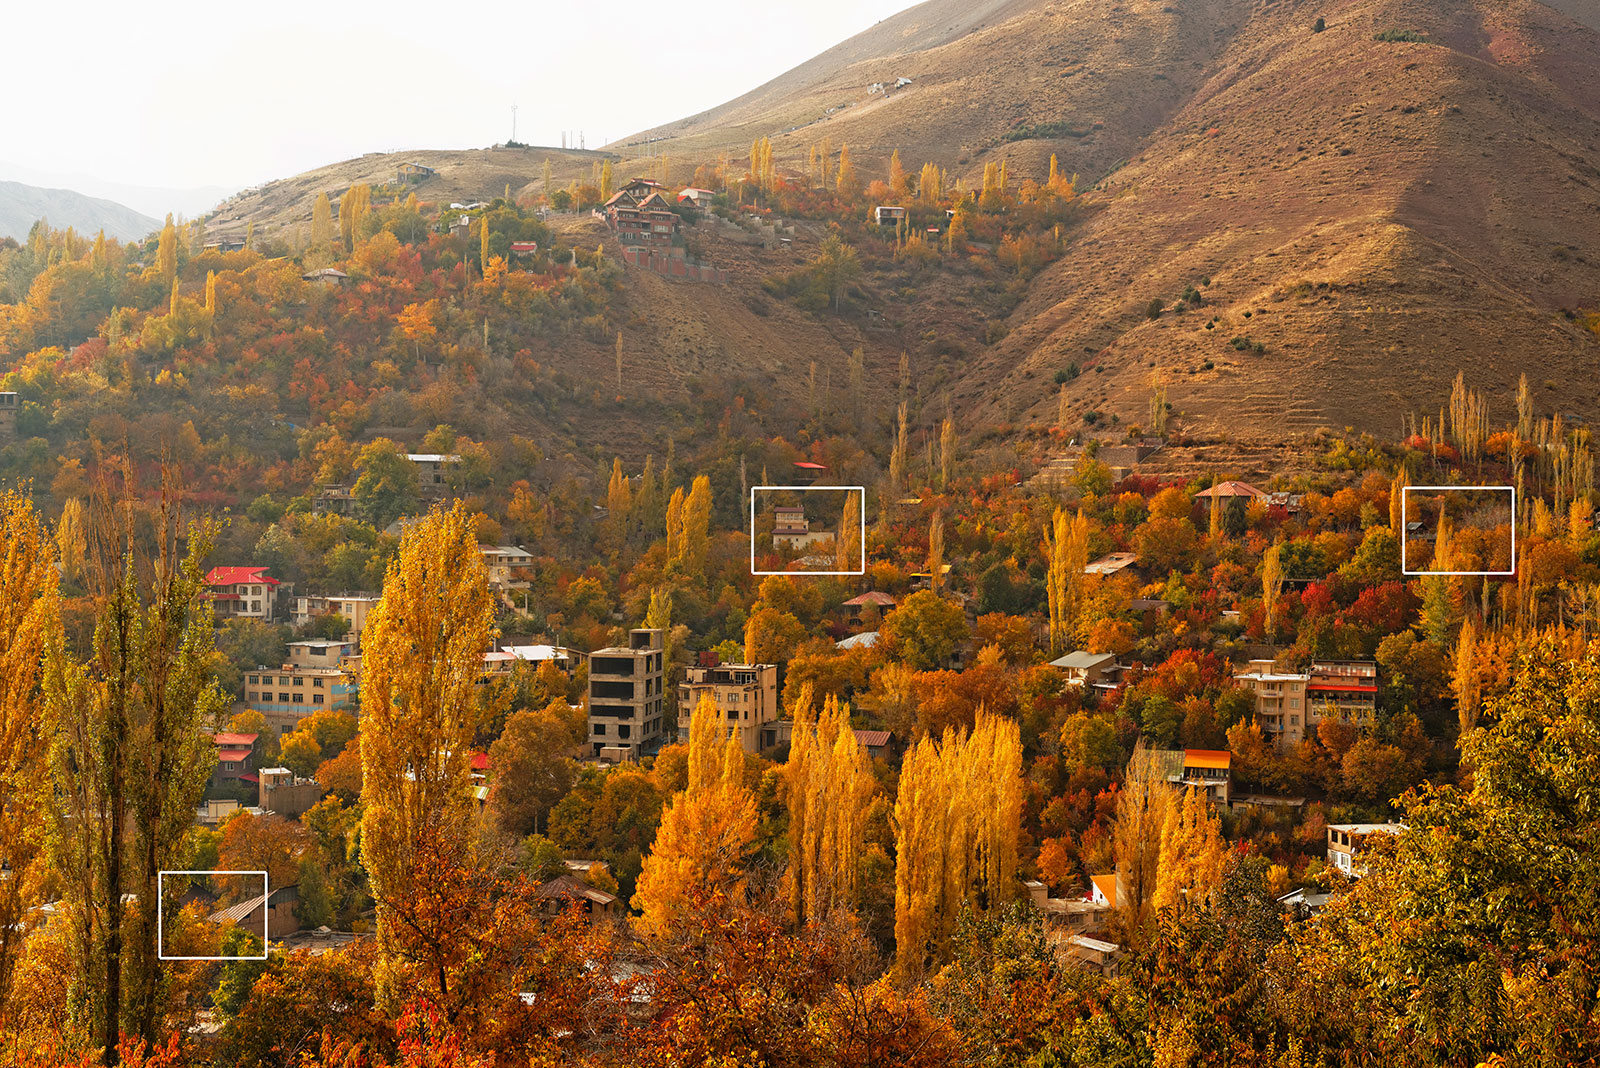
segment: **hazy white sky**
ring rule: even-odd
[[[7,105],[0,127],[0,178],[65,185],[70,177],[149,187],[235,189],[369,151],[483,146],[508,139],[515,102],[519,141],[559,146],[563,130],[583,130],[588,148],[714,105],[753,87],[906,6],[911,0],[694,0],[682,3],[420,2],[414,0],[368,5],[292,0],[153,0],[145,3],[99,0],[5,4],[0,82]]]

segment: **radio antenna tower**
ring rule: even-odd
[[[514,103],[511,106],[512,122],[511,135],[510,142],[516,143],[516,116],[518,109],[518,105]]]

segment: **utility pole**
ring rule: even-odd
[[[516,117],[518,109],[518,105],[514,103],[511,106],[512,121],[511,136],[510,140],[513,145],[516,141]]]

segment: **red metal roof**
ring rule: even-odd
[[[229,586],[241,584],[260,583],[271,585],[279,584],[278,580],[266,575],[266,567],[214,567],[207,574],[205,579],[207,586]]]
[[[212,742],[219,747],[253,746],[260,736],[255,733],[238,733],[220,732],[212,735]]]
[[[843,605],[850,606],[863,606],[870,604],[881,606],[892,606],[897,603],[892,596],[879,591],[872,591],[846,601]]]
[[[891,738],[891,732],[880,730],[862,730],[858,729],[853,732],[858,743],[863,746],[874,748],[886,746]]]
[[[238,762],[248,759],[251,755],[253,751],[250,747],[236,749],[232,748],[224,748],[219,750],[217,755],[220,761],[229,761]]]
[[[827,466],[816,463],[805,461],[798,461],[793,465],[799,468],[811,470],[827,470]]]
[[[1378,688],[1375,684],[1341,683],[1312,683],[1307,686],[1308,691],[1322,691],[1376,693]]]

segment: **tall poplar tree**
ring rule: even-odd
[[[644,860],[632,904],[642,912],[638,925],[648,934],[663,936],[673,932],[688,909],[719,894],[735,899],[743,898],[748,860],[756,841],[756,800],[743,782],[744,756],[737,734],[727,734],[717,704],[705,696],[691,715],[687,788],[675,794],[665,807],[651,852]]]
[[[9,872],[0,882],[0,1021],[8,1017],[12,979],[43,877],[46,818],[50,796],[46,772],[47,740],[43,722],[42,667],[46,646],[59,641],[60,621],[53,547],[30,500],[12,490],[0,495],[0,633],[6,637],[0,648],[0,858]]]
[[[167,968],[158,958],[158,871],[184,867],[188,833],[215,760],[204,730],[219,721],[227,704],[211,678],[212,614],[199,564],[212,545],[211,528],[187,528],[187,553],[179,555],[180,525],[174,489],[164,485],[156,554],[149,564],[149,584],[141,583],[130,531],[104,489],[100,492],[88,573],[97,611],[93,654],[87,663],[76,663],[59,641],[47,652],[44,682],[55,796],[52,858],[66,900],[78,983],[71,999],[77,1023],[102,1047],[104,1064],[114,1064],[122,1031],[156,1043],[169,990]],[[136,895],[132,909],[124,909],[122,894]]]
[[[864,750],[850,726],[848,706],[829,694],[820,715],[813,719],[813,697],[808,684],[797,704],[790,754],[783,770],[785,800],[789,815],[789,869],[785,876],[791,912],[797,924],[821,920],[836,908],[854,908],[860,891],[860,852],[867,806],[876,787]]]
[[[380,602],[371,613],[362,638],[361,743],[363,786],[362,856],[376,901],[381,991],[386,1000],[395,997],[396,963],[389,907],[407,893],[413,849],[426,828],[464,834],[471,815],[470,747],[483,713],[479,691],[483,654],[492,642],[494,609],[471,515],[459,502],[450,511],[434,510],[404,532],[397,557],[389,565]]]
[[[989,714],[980,707],[971,733],[948,729],[939,744],[925,736],[904,760],[894,818],[897,837],[896,895],[896,975],[905,980],[920,977],[929,961],[944,957],[964,900],[984,915],[1008,903],[1015,896],[1017,857],[1022,808],[1022,746],[1017,722]]]
[[[321,191],[313,203],[310,239],[311,250],[319,254],[326,254],[330,249],[333,238],[333,228],[330,202],[326,193]]]
[[[169,286],[175,281],[177,273],[177,234],[170,212],[158,237],[157,256],[158,268],[163,282]]]

